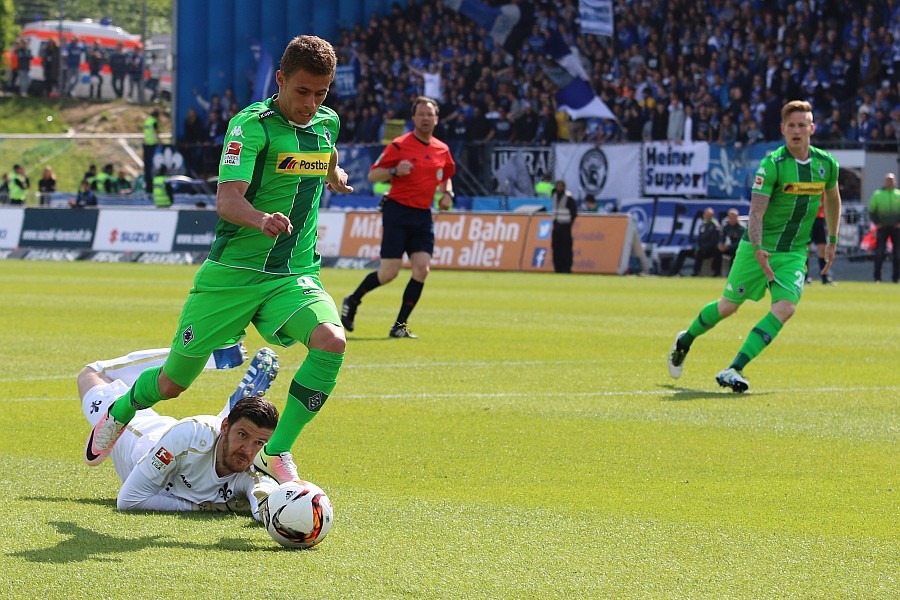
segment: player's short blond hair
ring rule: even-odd
[[[781,113],[782,122],[786,122],[789,116],[794,113],[799,112],[807,113],[807,119],[810,123],[813,121],[812,108],[811,104],[809,102],[798,100],[787,102],[782,108]]]

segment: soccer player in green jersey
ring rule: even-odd
[[[337,58],[331,43],[314,36],[298,36],[287,45],[276,75],[278,94],[265,101],[252,104],[230,119],[222,153],[217,190],[217,211],[220,217],[209,256],[195,276],[194,284],[182,311],[170,354],[162,366],[144,371],[127,393],[117,399],[92,430],[85,447],[85,461],[92,466],[102,463],[136,411],[181,394],[198,377],[211,353],[240,339],[251,322],[267,342],[287,347],[300,341],[309,351],[290,385],[287,403],[271,439],[255,458],[254,465],[281,483],[299,478],[290,450],[305,425],[315,417],[333,390],[347,343],[336,306],[319,281],[320,257],[316,251],[318,211],[324,185],[340,193],[352,192],[346,173],[337,164],[338,115],[322,104],[335,75]]]
[[[771,311],[753,327],[732,363],[715,378],[720,385],[741,393],[750,388],[742,370],[770,344],[794,313],[802,293],[806,277],[806,255],[822,192],[825,198],[825,215],[828,233],[823,274],[827,273],[835,258],[841,209],[841,201],[838,185],[838,163],[830,154],[810,145],[810,138],[815,129],[811,105],[804,101],[791,101],[783,106],[781,130],[786,142],[762,160],[752,187],[749,223],[740,243],[722,297],[706,305],[687,330],[679,333],[669,353],[667,362],[670,375],[676,379],[681,376],[685,358],[694,340],[737,311],[745,300],[759,301],[769,291],[771,298]]]

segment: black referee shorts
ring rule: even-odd
[[[826,223],[825,218],[817,217],[814,222],[811,232],[811,241],[817,245],[826,245],[827,241]]]
[[[434,230],[431,209],[422,209],[409,207],[387,198],[382,211],[383,234],[381,249],[381,258],[391,259],[402,258],[403,254],[411,255],[416,252],[425,252],[433,256],[434,246]]]

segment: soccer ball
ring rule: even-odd
[[[268,532],[275,541],[287,548],[311,548],[323,540],[329,532],[333,522],[334,511],[330,500],[323,490],[314,484],[306,481],[290,481],[280,485],[266,498],[259,505],[260,517]]]

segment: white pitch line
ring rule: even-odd
[[[720,393],[724,396],[739,395],[725,390],[708,389],[649,390],[621,391],[573,392],[540,392],[540,397],[606,397],[629,396],[650,396],[704,393]],[[417,394],[344,395],[339,397],[350,399],[364,399],[368,398],[387,399],[418,398],[503,398],[534,397],[535,391],[528,392],[490,393],[439,393]],[[877,387],[849,387],[845,388],[837,387],[816,388],[766,389],[759,390],[759,394],[808,392],[817,393],[836,393],[855,392],[900,391],[900,386],[879,386]],[[742,395],[744,397],[752,397],[752,391]]]
[[[541,397],[562,397],[566,398],[638,396],[665,396],[700,393],[705,394],[718,393],[723,396],[753,398],[752,391],[745,394],[737,394],[723,390],[710,388],[704,389],[655,390],[616,391],[578,392],[540,392]],[[368,399],[391,400],[395,399],[474,398],[483,399],[533,397],[534,391],[526,392],[476,393],[383,394],[339,395],[338,398],[357,400]],[[776,393],[832,393],[900,391],[900,386],[876,386],[874,387],[839,387],[772,389],[758,390],[760,395]],[[77,400],[74,395],[63,397],[46,397],[0,398],[0,402]]]
[[[633,364],[664,364],[664,359],[652,358],[645,359],[603,359],[557,360],[553,361],[541,360],[501,361],[471,361],[411,363],[384,363],[344,364],[341,370],[372,369],[381,369],[436,368],[457,367],[466,369],[483,368],[494,368],[541,365],[610,365]],[[76,372],[68,375],[45,375],[25,377],[0,377],[0,383],[8,383],[70,379],[74,379],[78,376]],[[768,362],[781,364],[807,362],[803,360],[788,358],[768,358]],[[300,367],[299,363],[292,363],[281,361],[282,373],[294,371]],[[712,358],[694,360],[693,364],[712,364],[716,361]],[[235,371],[239,372],[242,367],[235,367]],[[894,386],[885,389],[896,389]],[[891,359],[884,359],[884,363]]]
[[[537,360],[529,361],[483,362],[438,362],[416,363],[374,363],[355,365],[343,365],[341,369],[377,369],[447,367],[476,368],[489,368],[509,366],[517,366],[581,364],[640,364],[655,363],[660,361],[648,359],[641,360],[637,359],[629,360],[593,360],[551,361],[543,361]],[[76,378],[78,373],[67,375],[46,375],[14,378],[0,377],[0,383],[54,380]],[[282,370],[288,371],[298,369],[300,365],[281,362]],[[235,371],[239,371],[241,367],[235,367]]]

